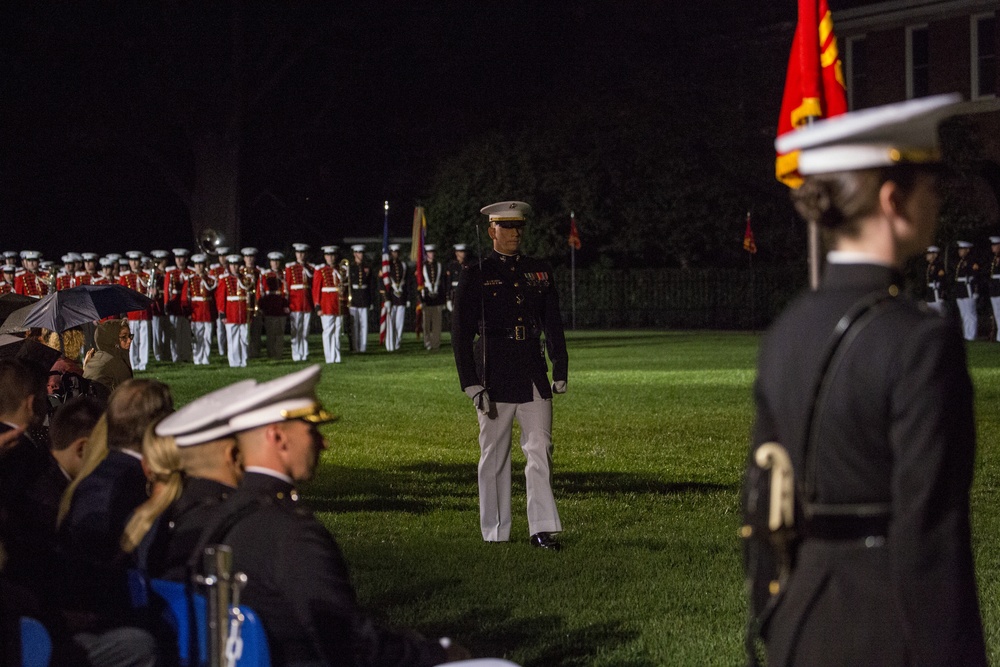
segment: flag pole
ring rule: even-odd
[[[570,244],[571,250],[571,326],[572,330],[576,330],[576,294],[575,271],[575,256],[576,248],[575,244]],[[575,212],[571,212],[571,221],[575,221]]]

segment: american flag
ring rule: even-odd
[[[379,338],[380,344],[384,344],[386,339],[390,305],[391,304],[390,297],[391,292],[389,267],[388,228],[388,216],[389,204],[387,200],[384,205],[385,214],[384,221],[382,253],[380,276],[383,284],[384,298],[380,316]]]

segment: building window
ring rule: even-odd
[[[908,99],[927,96],[929,92],[929,63],[928,30],[926,25],[920,26],[909,26],[906,30],[906,94]]]
[[[846,68],[845,75],[847,83],[848,106],[851,110],[864,108],[870,105],[867,92],[868,84],[868,75],[867,42],[864,35],[849,37],[846,42],[845,61]]]
[[[996,17],[994,13],[975,15],[971,17],[971,72],[972,76],[971,87],[973,99],[977,99],[997,96],[997,46]]]

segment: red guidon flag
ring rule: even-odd
[[[778,137],[807,123],[807,118],[827,118],[847,112],[846,88],[830,11],[826,0],[798,0],[798,22],[792,46],[786,77],[786,82],[778,125]],[[790,187],[797,188],[802,184],[802,178],[798,171],[798,151],[778,155],[776,159],[776,178]]]
[[[746,219],[746,224],[745,233],[743,241],[743,249],[752,254],[756,254],[757,250],[751,226],[751,216],[748,211]]]
[[[571,211],[571,222],[570,231],[567,244],[575,250],[579,250],[581,247],[581,243],[576,223],[575,213]]]

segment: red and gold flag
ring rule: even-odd
[[[743,241],[743,249],[754,255],[757,251],[757,248],[751,226],[751,215],[748,211],[746,219],[746,224],[745,233]]]
[[[578,251],[581,247],[581,243],[576,223],[575,213],[571,212],[571,223],[568,241],[569,246]]]
[[[415,328],[418,338],[422,336],[422,306],[420,298],[424,286],[423,279],[423,266],[425,259],[425,252],[426,220],[424,208],[419,206],[414,209],[412,228],[411,261],[414,263],[418,297],[416,302],[415,315]]]
[[[847,112],[846,87],[830,10],[826,0],[798,0],[798,22],[792,46],[786,77],[786,82],[778,125],[778,137],[803,125],[811,118],[827,118]],[[778,154],[776,160],[776,178],[790,187],[797,188],[803,182],[798,170],[798,152]]]

